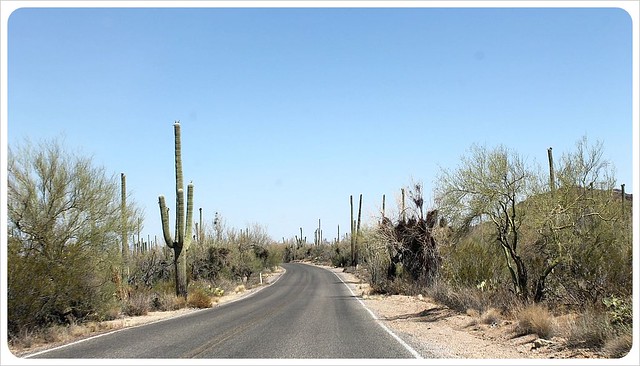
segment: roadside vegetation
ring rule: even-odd
[[[548,149],[549,169],[529,165],[517,152],[503,147],[472,146],[457,169],[441,171],[435,182],[435,208],[425,209],[421,183],[403,188],[397,213],[393,217],[385,216],[384,209],[376,223],[365,225],[358,233],[358,267],[351,266],[348,233],[341,241],[328,246],[296,249],[297,257],[333,264],[358,273],[379,294],[425,295],[461,313],[476,314],[477,321],[487,324],[499,323],[500,318],[517,322],[516,336],[535,334],[544,340],[553,339],[570,347],[595,349],[607,357],[616,358],[626,355],[632,346],[632,198],[615,182],[613,165],[603,158],[604,149],[601,143],[590,144],[586,137],[577,141],[574,151],[564,153],[559,161],[554,164],[552,150]]]
[[[223,217],[217,213],[210,224],[200,218],[185,256],[187,296],[178,296],[176,288],[174,251],[155,238],[140,238],[144,214],[125,188],[125,175],[110,175],[86,156],[66,149],[62,141],[54,139],[35,144],[27,141],[19,146],[11,146],[8,154],[7,295],[7,327],[9,344],[15,347],[27,348],[32,344],[62,340],[72,336],[103,330],[100,322],[157,311],[211,307],[221,296],[260,285],[260,276],[276,269],[284,254],[284,248],[272,242],[263,226],[256,224],[240,229],[226,227]]]
[[[472,146],[456,170],[442,170],[435,181],[434,207],[425,207],[423,187],[418,182],[402,189],[397,209],[385,212],[384,196],[381,216],[361,224],[359,211],[355,220],[351,199],[352,229],[333,241],[323,238],[319,221],[312,243],[302,233],[276,243],[258,223],[246,228],[228,228],[218,212],[209,223],[193,218],[193,185],[189,184],[185,206],[181,167],[176,164],[176,211],[189,225],[176,228],[174,237],[168,231],[168,211],[160,198],[164,234],[161,240],[139,237],[145,214],[126,191],[124,173],[119,181],[84,156],[65,150],[60,140],[10,147],[8,159],[8,316],[8,342],[26,347],[37,338],[63,338],[62,332],[75,333],[87,328],[100,331],[100,321],[188,307],[209,308],[224,294],[258,285],[262,273],[274,271],[281,262],[308,261],[342,267],[361,276],[377,294],[424,295],[461,313],[474,314],[480,324],[496,324],[507,318],[517,322],[516,335],[534,334],[543,339],[561,339],[569,347],[596,349],[611,357],[623,357],[632,346],[632,199],[615,181],[613,165],[603,158],[603,146],[583,138],[577,142],[574,151],[565,152],[555,164],[550,148],[548,170],[530,164],[515,151],[502,147]]]

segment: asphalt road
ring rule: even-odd
[[[390,358],[415,358],[417,353],[381,326],[363,306],[342,281],[333,272],[317,267],[295,263],[283,264],[286,271],[278,280],[256,293],[241,300],[182,316],[142,326],[122,330],[93,338],[35,355],[34,358],[96,358],[109,359],[113,358],[178,359],[192,358],[225,359],[343,358],[369,359]]]

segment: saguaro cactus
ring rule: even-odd
[[[181,153],[181,144],[180,123],[178,121],[174,123],[175,145],[176,196],[176,218],[175,235],[172,239],[169,226],[169,209],[166,205],[164,195],[159,195],[159,203],[164,239],[168,247],[173,249],[174,253],[174,261],[176,288],[176,295],[187,298],[186,255],[192,240],[193,208],[193,182],[188,183],[187,190],[186,225],[185,224],[185,209],[182,168]]]
[[[126,198],[126,175],[123,173],[121,173],[121,231],[122,258],[124,269],[128,265],[129,249],[127,237],[128,237],[127,226],[128,215],[127,211]]]
[[[353,211],[353,195],[350,195],[350,227],[351,229],[350,234],[351,256],[351,265],[354,266],[356,265],[355,248],[355,227],[354,223],[355,223],[353,216],[354,216]]]

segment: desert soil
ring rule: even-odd
[[[423,296],[385,295],[371,295],[369,285],[353,274],[345,272],[340,268],[318,265],[333,272],[339,276],[374,314],[377,319],[401,338],[425,358],[446,359],[571,359],[602,358],[602,356],[589,350],[564,348],[562,339],[554,338],[550,340],[539,339],[536,335],[516,336],[515,329],[516,325],[513,320],[504,319],[492,324],[483,324],[474,316],[458,313]],[[179,316],[201,310],[186,308],[174,311],[150,312],[144,316],[124,317],[101,324],[94,333],[78,332],[78,336],[51,343],[34,343],[27,349],[10,347],[11,352],[18,357],[99,334]],[[264,285],[222,296],[215,306],[238,300],[258,291],[276,280],[285,271],[281,268],[265,276]]]

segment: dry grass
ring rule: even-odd
[[[502,316],[500,311],[494,308],[490,308],[484,312],[480,317],[480,321],[482,324],[495,325],[499,324],[499,323],[502,318]]]
[[[197,289],[188,294],[187,303],[189,306],[197,308],[208,308],[212,307],[212,299],[203,289]]]
[[[624,334],[620,336],[614,337],[606,341],[603,347],[603,350],[605,354],[612,358],[621,358],[627,355],[631,349],[633,342],[632,336],[630,332]]]
[[[15,350],[19,353],[44,344],[50,344],[63,343],[71,340],[89,336],[93,334],[118,328],[114,323],[108,321],[106,322],[89,322],[83,325],[77,325],[73,324],[68,326],[55,326],[36,332],[26,333],[19,337],[12,339],[10,345],[11,349]]]
[[[519,335],[536,334],[539,338],[550,339],[555,334],[556,330],[554,318],[550,311],[544,306],[540,304],[534,304],[521,307],[515,314],[517,322],[516,333]]]
[[[567,341],[568,346],[573,347],[581,347],[598,348],[603,347],[608,339],[612,336],[613,330],[610,324],[606,313],[590,309],[586,309],[584,313],[575,320],[569,325]]]
[[[134,293],[126,300],[123,306],[123,312],[125,315],[134,316],[146,315],[150,309],[151,299],[149,295],[144,293]]]
[[[236,293],[241,293],[245,291],[246,289],[244,285],[238,285],[240,286],[236,286],[233,292]]]
[[[427,289],[427,295],[437,301],[437,302],[447,306],[452,309],[459,312],[464,312],[470,309],[480,310],[485,307],[485,303],[479,293],[470,289],[463,288],[461,289],[453,289],[446,284],[438,283]]]
[[[175,296],[175,294],[171,293],[156,293],[152,298],[151,302],[153,310],[160,311],[170,311],[182,309],[186,306],[186,302],[184,298]]]

